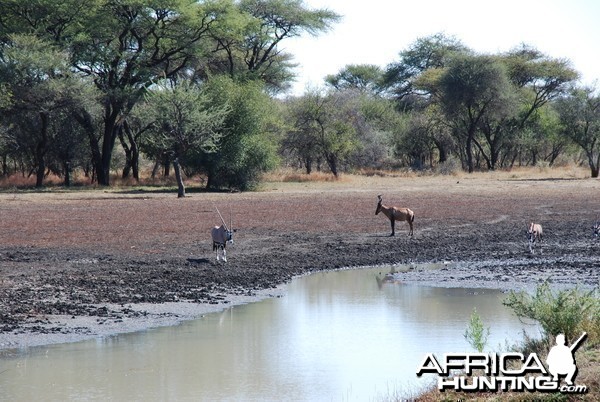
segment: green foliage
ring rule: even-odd
[[[241,190],[251,189],[258,183],[262,173],[274,168],[278,162],[276,154],[277,145],[274,137],[269,131],[273,119],[278,119],[273,102],[263,90],[261,84],[253,82],[239,83],[224,76],[214,78],[206,84],[206,90],[212,104],[216,107],[228,106],[228,111],[225,116],[224,123],[220,132],[220,139],[218,149],[212,153],[201,152],[196,155],[208,176],[207,188],[233,188]]]
[[[552,291],[548,282],[538,286],[534,295],[523,292],[517,292],[511,291],[503,304],[511,308],[518,317],[533,319],[539,322],[546,337],[553,337],[561,333],[569,339],[576,339],[583,331],[588,332],[589,340],[593,345],[600,342],[600,297],[598,290],[585,291],[575,288],[566,290]]]
[[[370,92],[375,93],[379,92],[382,85],[383,73],[382,69],[378,66],[374,65],[362,64],[364,65],[348,65],[335,75],[329,75],[324,79],[328,84],[339,90],[350,89],[355,89],[364,92]]]
[[[474,308],[471,315],[469,323],[463,335],[464,337],[474,349],[481,353],[484,349],[487,343],[488,338],[490,333],[490,327],[485,327],[481,318],[477,312],[476,308]]]
[[[41,186],[47,168],[60,176],[65,174],[66,170],[80,165],[84,151],[82,145],[85,139],[83,133],[77,128],[70,130],[69,114],[75,109],[95,100],[94,95],[82,80],[78,79],[70,70],[65,53],[58,51],[48,43],[32,35],[10,35],[10,41],[3,46],[0,59],[0,79],[10,96],[0,107],[0,112],[3,116],[2,120],[8,127],[3,133],[3,142],[13,158],[27,161],[29,169],[36,172],[36,186]]]
[[[562,126],[562,133],[580,147],[585,152],[592,177],[599,177],[600,169],[600,95],[593,88],[583,88],[574,90],[566,97],[559,100],[556,105],[558,109]]]
[[[191,150],[211,153],[217,150],[225,117],[230,110],[226,104],[213,107],[211,100],[203,90],[187,81],[179,84],[168,88],[158,88],[148,93],[146,99],[147,104],[143,112],[153,128],[145,139],[146,148],[154,150],[158,155],[170,153],[176,158],[184,157],[186,153]]]
[[[469,51],[460,41],[452,37],[449,37],[442,33],[419,38],[405,50],[400,53],[400,60],[389,64],[384,75],[384,85],[393,95],[397,99],[404,109],[407,104],[405,101],[409,96],[415,93],[418,89],[414,84],[415,80],[424,73],[443,69],[455,54]]]
[[[287,89],[294,75],[292,70],[295,65],[292,61],[292,56],[278,46],[283,40],[299,36],[304,33],[312,35],[327,31],[340,17],[332,11],[325,9],[310,9],[300,0],[243,0],[236,3],[226,0],[211,6],[220,17],[209,28],[215,43],[214,47],[223,51],[209,54],[208,64],[201,63],[199,74],[205,78],[212,74],[226,74],[237,80],[258,80],[263,82],[268,90],[274,93]]]
[[[293,127],[289,135],[296,139],[289,144],[297,148],[293,150],[302,158],[324,158],[332,174],[337,177],[341,165],[345,163],[352,154],[359,146],[358,135],[362,121],[359,98],[354,97],[348,92],[327,92],[319,90],[314,90],[289,103],[289,112]],[[304,153],[308,150],[315,153],[309,156]]]
[[[24,172],[33,169],[59,172],[64,164],[84,166],[100,184],[108,185],[113,151],[118,139],[125,153],[124,175],[129,166],[137,166],[140,147],[153,159],[167,152],[179,155],[185,171],[209,173],[211,187],[250,188],[277,160],[274,149],[281,142],[284,156],[304,164],[307,171],[326,163],[334,174],[355,169],[406,166],[450,172],[462,165],[474,169],[508,168],[515,164],[552,164],[566,153],[589,163],[594,178],[600,170],[598,94],[585,87],[566,94],[578,75],[566,59],[553,59],[526,44],[503,54],[481,55],[467,48],[458,40],[441,33],[418,39],[384,69],[373,65],[350,64],[325,80],[331,85],[329,93],[310,90],[298,99],[285,102],[290,108],[286,128],[275,121],[277,109],[269,96],[287,89],[293,77],[294,59],[281,45],[289,38],[325,33],[342,17],[327,8],[312,8],[300,0],[87,0],[0,0],[0,109],[1,155],[6,170],[19,166]],[[210,92],[207,100],[179,99],[179,116],[172,107],[158,108],[145,103],[145,94],[168,80],[180,90],[189,81]],[[148,130],[151,120],[162,130]],[[219,76],[228,76],[228,84]]]

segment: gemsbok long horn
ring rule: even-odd
[[[227,226],[220,212],[216,206],[215,207],[215,208],[224,226],[226,230],[228,230]]]

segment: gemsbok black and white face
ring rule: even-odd
[[[594,233],[594,237],[599,237],[600,235],[600,221],[598,221],[594,224],[593,229]]]
[[[233,233],[234,231],[230,229],[227,229],[225,234],[226,238],[226,242],[234,244],[233,243]]]

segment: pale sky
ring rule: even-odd
[[[600,0],[506,0],[502,1],[466,0],[303,0],[311,8],[327,8],[343,16],[341,21],[330,31],[314,38],[307,35],[282,42],[283,48],[296,57],[298,79],[291,92],[296,95],[302,94],[307,86],[322,86],[326,75],[335,74],[348,64],[374,64],[382,67],[399,60],[399,52],[405,50],[419,38],[442,32],[448,36],[453,36],[468,47],[480,53],[499,53],[507,51],[525,42],[552,57],[570,59],[574,68],[582,75],[581,84],[590,85],[597,81],[600,87]]]

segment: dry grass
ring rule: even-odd
[[[330,173],[319,172],[315,172],[308,174],[302,171],[289,169],[278,169],[263,175],[263,181],[268,183],[279,182],[289,183],[290,182],[304,183],[309,182],[336,182],[345,180],[345,175],[339,175],[337,177]]]
[[[309,175],[303,171],[287,168],[281,168],[263,175],[263,183],[258,189],[263,190],[277,183],[302,184],[321,183],[339,186],[357,186],[369,185],[378,179],[428,179],[437,178],[442,181],[463,180],[474,182],[481,180],[492,181],[547,180],[581,180],[590,178],[589,168],[573,165],[563,167],[553,168],[544,166],[536,167],[521,167],[504,170],[476,172],[470,174],[462,171],[447,175],[437,174],[430,171],[414,171],[410,169],[396,170],[386,170],[364,169],[351,173],[340,174],[337,178],[332,173],[314,172]],[[136,180],[131,177],[124,179],[117,173],[112,174],[110,179],[112,188],[120,189],[130,187],[173,187],[177,185],[173,174],[167,178],[161,175],[151,179],[149,170],[143,170],[141,174],[141,180]],[[13,190],[35,188],[35,176],[24,176],[19,174],[8,176],[0,176],[0,189]],[[72,187],[93,189],[99,186],[77,171],[72,178]],[[204,188],[206,183],[206,177],[202,176],[184,177],[185,186],[191,188]],[[44,188],[52,189],[64,186],[64,179],[54,175],[49,175],[43,181]]]

